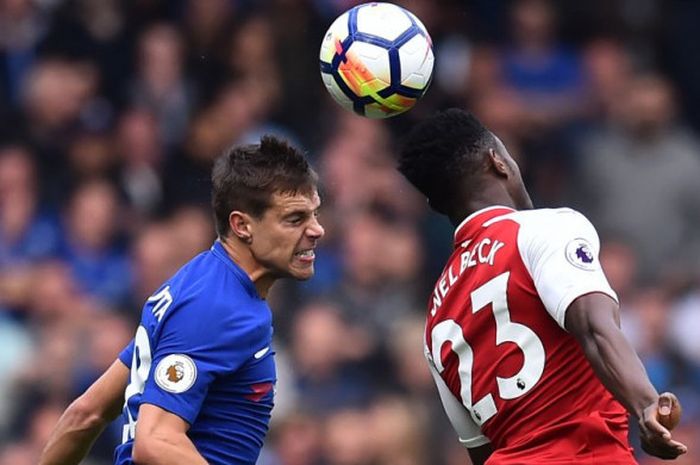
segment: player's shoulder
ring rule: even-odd
[[[173,308],[178,310],[181,319],[191,319],[201,321],[212,321],[220,325],[234,326],[239,328],[245,325],[258,325],[257,320],[265,320],[268,312],[259,310],[267,308],[265,302],[247,287],[236,274],[232,272],[222,260],[211,251],[201,253],[186,264],[166,283],[169,287],[174,303]]]
[[[506,214],[503,218],[507,218],[522,224],[539,223],[552,221],[557,223],[576,222],[586,220],[586,217],[580,212],[571,208],[565,207],[559,208],[541,208],[525,210],[519,210]]]
[[[565,207],[560,208],[544,208],[514,211],[492,219],[485,223],[485,226],[489,226],[505,220],[509,220],[518,224],[523,233],[529,233],[540,236],[548,236],[556,233],[562,230],[568,230],[578,228],[588,228],[592,227],[590,221],[580,212],[571,208]]]
[[[598,250],[600,243],[598,234],[594,226],[582,213],[570,208],[543,208],[527,210],[514,211],[502,216],[494,218],[485,223],[487,227],[501,223],[517,224],[517,247],[521,253],[527,256],[539,256],[547,251],[575,248],[584,243],[590,250]]]
[[[240,281],[232,273],[225,264],[212,250],[199,254],[183,266],[171,279],[172,284],[177,290],[182,299],[207,301],[225,306],[230,305],[238,299],[247,296],[246,290]],[[225,288],[226,292],[222,292]]]

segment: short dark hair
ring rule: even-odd
[[[495,147],[495,137],[472,113],[456,108],[452,108],[432,115],[420,123],[409,133],[400,152],[398,170],[420,191],[428,198],[432,207],[439,212],[449,214],[450,204],[464,194],[466,189],[478,189],[479,178],[478,174],[483,166],[486,150],[491,147]]]
[[[248,213],[259,219],[270,206],[273,193],[294,194],[301,193],[311,195],[317,186],[318,177],[302,152],[286,141],[270,135],[264,135],[258,144],[235,146],[229,149],[215,161],[212,173],[212,205],[215,217],[217,234],[222,238],[230,232],[229,217],[231,212],[237,210]]]

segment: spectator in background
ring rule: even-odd
[[[451,439],[449,422],[445,417],[441,404],[435,395],[434,382],[427,367],[415,362],[424,356],[424,343],[425,325],[423,315],[416,315],[395,321],[389,333],[387,344],[393,373],[390,393],[401,394],[395,399],[416,407],[419,425],[422,430],[422,439],[417,441],[419,450],[415,452],[417,456],[423,458],[423,463],[444,463],[450,452]],[[466,461],[466,451],[462,450],[461,464]],[[425,448],[425,444],[442,445],[437,447]],[[381,418],[376,415],[377,423]]]
[[[277,423],[273,428],[270,435],[271,450],[275,451],[269,459],[265,462],[265,452],[261,457],[262,465],[321,465],[322,433],[321,419],[304,413],[292,413]]]
[[[118,179],[120,187],[126,196],[133,227],[140,226],[148,217],[157,213],[157,209],[163,205],[163,181],[161,177],[161,171],[165,163],[166,155],[155,115],[146,109],[140,108],[134,108],[124,112],[119,122],[116,133],[115,140],[119,169]]]
[[[367,210],[358,212],[347,218],[348,222],[343,231],[343,262],[345,270],[343,278],[334,289],[328,293],[328,298],[340,305],[344,316],[348,321],[365,329],[375,341],[379,341],[395,320],[404,318],[421,307],[416,284],[422,261],[420,242],[414,225],[395,222],[376,211]]]
[[[15,381],[18,373],[22,371],[30,361],[33,348],[35,344],[34,334],[25,326],[8,318],[0,312],[0,339],[3,344],[3,349],[0,353],[0,364],[3,368],[3,375],[0,379],[0,443],[2,443],[2,438],[10,435],[8,418],[12,409],[16,385]],[[0,463],[3,463],[1,458]]]
[[[131,244],[131,260],[133,264],[134,290],[133,290],[130,308],[139,309],[139,304],[143,302],[158,289],[160,285],[177,271],[185,263],[180,261],[177,250],[179,246],[175,240],[175,236],[166,220],[159,222],[152,222],[141,227]],[[138,317],[138,313],[134,311],[134,317]]]
[[[0,453],[0,465],[35,465],[37,457],[37,452],[33,449],[31,445],[25,442],[21,442],[17,443],[12,443],[7,445]]]
[[[322,442],[324,449],[324,464],[329,465],[374,465],[377,454],[372,436],[372,432],[368,425],[371,421],[367,409],[340,408],[329,415],[324,423],[324,436]]]
[[[57,219],[46,204],[42,204],[39,189],[36,161],[27,146],[11,145],[0,146],[0,310],[12,310],[16,312],[26,309],[26,303],[32,291],[32,278],[33,266],[39,261],[56,254],[60,236]]]
[[[667,333],[668,343],[682,364],[681,368],[685,373],[680,373],[676,377],[696,392],[700,391],[700,339],[695,331],[700,325],[700,289],[692,289],[676,301],[670,310],[670,322]],[[695,405],[695,413],[700,419],[700,403]]]
[[[0,454],[0,464],[5,465],[31,465],[36,464],[39,458],[37,451],[40,450],[43,444],[47,440],[53,426],[60,416],[62,410],[60,404],[52,403],[46,403],[35,409],[35,413],[27,427],[26,436],[21,440],[6,449],[4,454]]]
[[[26,123],[29,133],[38,143],[43,144],[65,142],[67,134],[61,137],[60,132],[74,127],[81,117],[81,113],[87,104],[94,96],[97,89],[98,70],[88,62],[71,61],[57,58],[48,58],[36,63],[27,77],[25,84],[23,107],[24,112],[27,119]],[[50,152],[42,155],[51,156]],[[52,137],[59,140],[51,141]]]
[[[160,133],[167,147],[172,147],[183,140],[191,113],[195,104],[195,93],[192,84],[185,75],[184,64],[184,44],[179,30],[167,23],[159,23],[148,28],[142,35],[139,41],[137,75],[133,78],[130,88],[130,103],[134,106],[143,106],[154,114],[158,122]]]
[[[64,228],[64,235],[61,256],[69,265],[82,291],[109,305],[118,306],[128,301],[128,296],[132,286],[131,267],[128,257],[120,242],[120,211],[121,207],[115,187],[105,180],[89,180],[79,185],[72,195],[68,206]]]
[[[31,292],[28,296],[27,303],[27,311],[34,329],[55,325],[72,323],[79,324],[82,319],[102,308],[98,303],[90,299],[81,289],[68,263],[55,259],[56,260],[45,261],[35,267],[32,274]]]
[[[418,198],[394,169],[391,134],[385,126],[369,119],[338,109],[335,126],[320,154],[322,172],[327,186],[329,200],[338,213],[345,215],[378,205],[400,219],[414,220],[422,216],[426,211]],[[357,179],[362,179],[363,183],[358,183]]]
[[[643,363],[653,385],[663,392],[671,389],[674,376],[674,362],[669,353],[666,341],[668,330],[662,329],[667,326],[666,321],[671,304],[669,297],[662,289],[648,288],[634,296],[628,296],[628,300],[622,304],[623,317],[621,317],[624,333],[631,336],[630,341]]]
[[[30,72],[26,80],[22,106],[24,131],[31,141],[40,163],[42,185],[48,197],[60,201],[65,200],[65,192],[70,182],[72,173],[66,169],[68,146],[72,140],[75,129],[83,123],[84,111],[95,97],[99,72],[93,65],[87,62],[68,61],[64,59],[53,58],[38,61]]]
[[[409,317],[395,320],[391,329],[388,333],[387,349],[395,373],[392,390],[405,394],[408,398],[417,400],[424,396],[432,396],[434,387],[433,380],[428,369],[415,361],[423,356],[423,343],[425,328],[424,319],[417,313]],[[435,404],[438,413],[441,417],[443,413],[439,404]]]
[[[422,465],[428,462],[428,439],[425,433],[427,429],[427,413],[424,405],[410,402],[406,399],[397,396],[395,397],[384,397],[377,400],[368,411],[369,427],[372,445],[372,449],[376,451],[377,457],[373,463],[377,465]]]
[[[171,207],[184,203],[203,205],[209,205],[211,186],[209,173],[214,159],[227,147],[234,143],[246,143],[253,134],[261,132],[260,124],[266,117],[272,102],[266,88],[253,81],[234,81],[222,88],[214,102],[203,109],[190,124],[188,134],[179,151],[170,158],[165,169],[165,197]]]
[[[525,113],[526,118],[524,122],[532,129],[548,129],[561,126],[581,114],[585,107],[584,81],[579,55],[559,42],[557,36],[557,16],[553,4],[548,0],[518,0],[513,5],[511,13],[513,41],[510,47],[506,49],[502,64],[505,83],[514,89]]]
[[[86,348],[79,357],[80,361],[73,373],[72,395],[77,396],[86,390],[114,361],[114,354],[123,349],[130,341],[133,336],[133,326],[131,321],[118,314],[102,313],[91,317],[84,322],[83,329],[86,342]]]
[[[8,144],[0,146],[0,339],[3,343],[3,349],[0,355],[0,363],[6,375],[0,378],[0,438],[6,429],[11,401],[13,376],[27,363],[32,345],[31,333],[21,321],[25,319],[29,299],[33,291],[33,277],[36,263],[56,253],[59,235],[56,220],[40,202],[36,161],[28,148],[21,145]],[[19,449],[12,453],[22,454]]]
[[[179,263],[185,263],[204,250],[215,240],[216,234],[211,222],[211,213],[209,209],[193,205],[183,205],[174,211],[168,222],[174,236],[174,239],[177,246],[176,250]]]
[[[100,89],[101,93],[100,104],[103,110],[111,115],[117,104],[121,104],[124,97],[123,88],[131,72],[131,53],[136,34],[135,24],[127,16],[127,4],[119,0],[76,0],[67,2],[54,2],[50,4],[43,3],[44,8],[50,10],[51,24],[43,48],[45,54],[74,57],[91,60],[101,69]],[[33,2],[39,4],[43,2]]]
[[[639,261],[640,278],[652,279],[665,276],[674,269],[697,273],[700,266],[700,239],[696,233],[700,227],[700,146],[697,137],[675,122],[676,108],[671,84],[659,75],[640,75],[630,80],[619,98],[611,118],[603,129],[591,135],[581,144],[580,167],[575,176],[582,187],[578,195],[581,207],[599,227],[603,234],[620,235],[628,239]]]
[[[227,0],[185,0],[181,23],[181,28],[186,45],[187,53],[187,69],[191,71],[203,98],[212,98],[227,78],[226,60],[226,41],[230,34],[238,29],[234,22],[236,18],[238,3]]]
[[[632,78],[633,72],[632,60],[622,43],[614,40],[601,38],[593,41],[586,46],[583,57],[583,63],[587,80],[590,98],[591,114],[594,120],[610,118],[612,113],[618,107],[617,103],[621,95],[624,95],[626,87]]]
[[[13,392],[11,413],[8,417],[10,424],[10,430],[21,436],[27,431],[33,420],[33,415],[42,404],[55,402],[60,403],[73,392],[73,374],[79,358],[80,325],[73,324],[78,320],[73,314],[72,321],[66,319],[43,327],[38,333],[41,337],[35,346],[29,361],[15,380],[16,388]]]
[[[11,108],[19,105],[24,81],[27,77],[37,57],[39,46],[47,31],[47,18],[42,15],[36,3],[31,0],[1,0],[0,5],[0,116]]]
[[[94,178],[108,178],[114,174],[117,162],[116,156],[110,133],[102,129],[94,129],[87,127],[78,128],[67,146],[67,160],[71,183]]]
[[[226,61],[229,76],[237,83],[243,83],[242,87],[252,98],[251,120],[240,136],[240,143],[252,143],[266,133],[274,134],[296,142],[299,136],[291,129],[294,125],[287,121],[281,122],[279,116],[280,111],[279,102],[289,97],[282,93],[282,79],[286,73],[280,73],[277,56],[274,26],[266,15],[254,14],[245,19],[232,33]],[[232,107],[229,111],[235,111]]]
[[[230,40],[229,52],[226,58],[230,76],[238,80],[250,80],[257,81],[264,85],[272,88],[271,92],[276,95],[280,92],[280,77],[277,64],[273,30],[269,19],[261,15],[257,15],[247,19],[234,30]]]
[[[158,221],[154,221],[140,226],[137,234],[131,242],[130,257],[133,273],[133,288],[131,292],[131,308],[136,308],[159,288],[162,283],[175,273],[178,269],[197,254],[206,249],[215,237],[208,212],[196,206],[183,206],[176,209],[170,217]]]
[[[294,383],[299,406],[303,411],[318,414],[326,414],[339,407],[346,407],[366,405],[370,400],[371,382],[359,367],[368,358],[373,343],[361,329],[354,328],[344,321],[338,308],[330,303],[319,302],[309,304],[302,309],[295,319],[292,331],[292,359],[293,369],[296,376]]]
[[[20,145],[5,145],[0,148],[0,269],[32,262],[52,255],[56,250],[58,235],[55,218],[42,207],[37,176],[36,162],[32,153],[27,147]]]
[[[321,103],[326,99],[330,100],[322,86],[311,85],[317,79],[319,42],[330,22],[320,21],[312,7],[299,8],[299,3],[293,0],[272,0],[266,10],[271,26],[277,67],[280,71],[280,89],[299,89],[299,92],[280,91],[275,110],[275,119],[313,145],[320,146],[323,142],[322,135],[329,122],[324,118]],[[337,107],[332,107],[327,110],[332,112]]]

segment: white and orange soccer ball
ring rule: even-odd
[[[321,76],[326,87],[335,100],[344,107],[368,118],[386,118],[407,111],[424,95],[431,81],[434,61],[431,39],[426,29],[417,17],[410,12],[394,4],[373,2],[356,6],[339,16],[331,25],[323,39],[320,52]]]

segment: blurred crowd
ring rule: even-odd
[[[388,121],[371,121],[341,110],[327,95],[319,76],[318,51],[324,31],[337,15],[358,2],[347,0],[0,0],[0,421],[0,465],[33,465],[61,411],[108,367],[134,334],[144,299],[187,260],[209,247],[215,238],[209,205],[211,161],[231,144],[253,142],[266,132],[286,137],[306,150],[322,178],[322,218],[327,234],[317,254],[317,276],[309,282],[278,282],[272,293],[279,375],[272,428],[259,465],[462,465],[470,463],[444,417],[422,354],[423,317],[429,292],[451,248],[452,229],[394,171],[394,156],[409,126],[436,109],[455,105],[470,109],[500,136],[518,160],[537,207],[573,206],[589,216],[601,234],[603,266],[621,299],[623,329],[636,347],[657,389],[677,392],[686,411],[676,434],[691,450],[678,464],[700,464],[700,209],[700,2],[677,0],[471,0],[408,0],[399,2],[420,17],[432,35],[436,57],[435,77],[425,98],[408,113]],[[113,424],[98,441],[86,464],[107,465],[121,434]],[[642,465],[658,463],[639,453]]]

